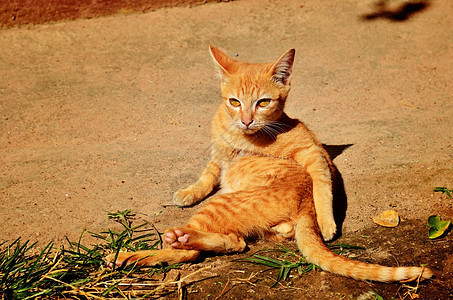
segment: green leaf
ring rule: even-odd
[[[448,228],[450,226],[451,220],[443,220],[437,215],[433,215],[428,218],[427,226],[431,227],[429,229],[428,236],[430,239],[434,239],[439,237],[443,235],[444,233]]]

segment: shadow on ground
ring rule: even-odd
[[[412,1],[403,3],[396,7],[390,7],[389,0],[383,0],[375,3],[375,12],[363,15],[362,18],[363,20],[370,21],[378,19],[386,19],[395,22],[402,22],[408,20],[416,14],[420,13],[429,8],[431,4],[430,1]]]

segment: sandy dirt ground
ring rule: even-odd
[[[3,242],[21,237],[45,244],[52,239],[58,245],[65,244],[65,237],[75,241],[84,228],[97,232],[111,225],[106,212],[130,209],[160,229],[183,223],[198,207],[180,209],[169,205],[174,191],[195,181],[209,158],[211,118],[220,102],[219,84],[207,47],[211,43],[240,60],[256,62],[273,61],[288,48],[296,48],[293,88],[288,101],[287,113],[304,121],[335,156],[334,162],[342,175],[347,198],[347,209],[339,241],[368,248],[360,259],[392,265],[428,264],[436,270],[436,279],[422,284],[419,294],[422,299],[447,299],[453,295],[453,250],[451,233],[436,242],[427,239],[426,219],[436,213],[445,219],[453,218],[453,200],[432,190],[437,186],[453,187],[453,1],[435,0],[410,6],[398,1],[387,1],[378,5],[373,1],[271,1],[246,0],[224,3],[214,3],[193,7],[166,8],[142,14],[119,15],[0,30],[0,225]],[[310,275],[293,278],[290,286],[269,289],[257,275],[253,285],[239,283],[226,291],[224,298],[275,299],[328,299],[355,298],[374,290],[387,298],[398,295],[402,285],[368,284],[317,271]],[[221,257],[201,264],[213,264],[224,283],[234,277],[248,277],[249,266],[231,262],[232,257]],[[387,209],[397,210],[402,220],[399,227],[392,229],[377,227],[370,218]],[[189,298],[214,298],[224,290],[216,278],[193,288]],[[256,250],[270,245],[257,243],[251,247]]]
[[[147,12],[166,7],[185,6],[187,7],[215,1],[219,2],[223,0],[9,0],[0,2],[0,26],[9,27],[30,24],[40,24],[58,21],[65,21],[83,18],[94,18],[116,14],[126,14],[143,12]]]

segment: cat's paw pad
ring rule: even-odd
[[[318,220],[318,222],[322,236],[324,240],[325,241],[329,241],[333,239],[336,233],[336,225],[334,220],[329,221],[323,220]]]
[[[195,203],[197,200],[191,192],[186,189],[180,189],[174,194],[173,199],[173,200],[176,205],[183,206],[189,206]]]
[[[187,249],[190,237],[190,234],[183,231],[184,230],[178,229],[170,229],[164,233],[164,241],[168,244],[174,248],[181,249]]]

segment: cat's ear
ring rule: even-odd
[[[288,85],[290,83],[292,68],[294,61],[295,53],[295,49],[289,49],[274,63],[270,69],[271,76],[273,81],[284,85]]]
[[[219,74],[222,80],[226,80],[227,77],[232,73],[233,67],[233,66],[237,61],[227,56],[227,55],[216,48],[210,44],[209,49],[210,47],[210,53],[215,63],[219,69]]]

